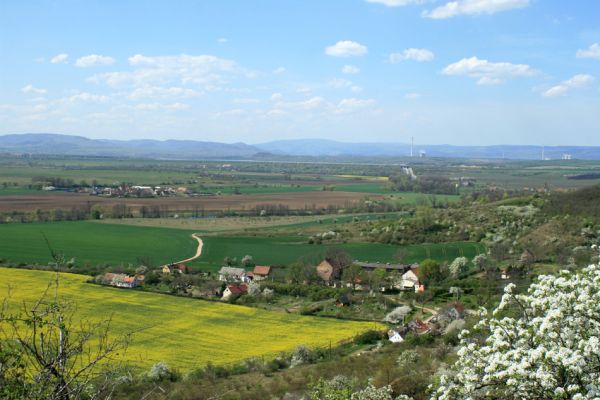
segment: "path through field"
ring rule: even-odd
[[[194,233],[194,234],[190,235],[198,242],[198,246],[195,255],[189,258],[179,261],[174,262],[171,264],[177,264],[189,262],[194,260],[200,257],[202,252],[203,244],[203,242],[201,238]]]

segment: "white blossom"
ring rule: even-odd
[[[432,394],[432,399],[485,399],[489,398],[518,399],[600,399],[600,348],[598,336],[600,332],[600,265],[591,265],[576,275],[564,270],[557,276],[540,276],[538,282],[531,285],[526,294],[517,294],[513,284],[507,286],[501,302],[490,318],[484,318],[476,325],[471,333],[464,331],[461,335],[461,347],[458,352],[458,359],[451,374],[441,376],[439,384]],[[479,341],[474,332],[487,333],[487,338]]]

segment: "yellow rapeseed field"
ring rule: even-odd
[[[313,347],[338,343],[366,330],[384,328],[380,324],[365,322],[354,322],[273,312],[246,307],[144,292],[134,290],[105,287],[86,283],[87,276],[70,274],[60,274],[60,297],[76,304],[78,317],[89,320],[104,319],[112,315],[112,333],[117,334],[136,332],[126,354],[127,359],[136,367],[147,369],[160,360],[184,371],[203,366],[209,361],[215,364],[226,364],[253,357],[273,357],[283,351],[291,351],[297,345],[303,344]],[[14,306],[37,299],[55,275],[49,272],[0,268],[0,298],[6,298],[10,286],[10,304]]]

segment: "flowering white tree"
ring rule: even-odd
[[[387,322],[395,324],[402,322],[404,322],[405,317],[412,311],[411,307],[407,305],[403,305],[403,306],[396,307],[396,308],[389,313],[388,313],[384,319],[384,322]]]
[[[449,267],[449,271],[452,277],[456,278],[462,273],[466,272],[469,260],[465,257],[457,257],[451,264]]]
[[[433,391],[431,399],[596,399],[600,397],[600,265],[591,265],[575,275],[563,270],[558,276],[540,276],[538,282],[530,286],[527,294],[516,294],[514,284],[508,284],[500,304],[491,317],[482,319],[475,327],[473,332],[463,331],[458,358],[452,373],[441,376],[439,384]],[[478,340],[475,332],[487,334],[487,338]]]

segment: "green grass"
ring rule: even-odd
[[[76,304],[76,319],[91,321],[111,317],[111,334],[120,335],[135,332],[125,355],[126,359],[139,369],[147,370],[154,364],[162,360],[184,372],[203,366],[209,361],[215,364],[224,364],[241,361],[251,357],[274,357],[283,351],[291,351],[301,343],[313,347],[323,347],[348,339],[366,330],[384,328],[381,324],[301,316],[294,314],[271,312],[249,307],[237,306],[145,292],[135,290],[104,287],[85,283],[86,276],[61,273],[60,298]],[[9,306],[13,308],[36,301],[55,275],[48,272],[0,268],[0,298],[4,298],[10,285],[11,291]]]
[[[101,224],[85,221],[64,222],[0,225],[0,258],[15,262],[36,263],[44,264],[50,262],[50,255],[42,233],[46,236],[53,248],[64,253],[67,259],[74,257],[78,266],[89,262],[93,265],[107,263],[114,265],[125,263],[136,263],[137,257],[150,257],[156,265],[179,260],[193,256],[198,243],[190,236],[191,232],[179,229]]]
[[[377,262],[394,262],[394,255],[402,246],[409,252],[405,262],[417,262],[427,258],[431,258],[442,261],[450,261],[459,256],[464,256],[471,258],[485,250],[481,244],[469,242],[400,246],[375,243],[349,243],[329,245],[309,245],[303,237],[233,237],[211,236],[203,238],[204,244],[202,256],[193,263],[204,270],[217,270],[222,264],[225,257],[237,257],[239,261],[246,255],[252,255],[255,263],[259,264],[274,265],[289,264],[305,256],[313,256],[317,259],[326,251],[327,247],[337,247],[345,250],[355,259],[360,261]]]

